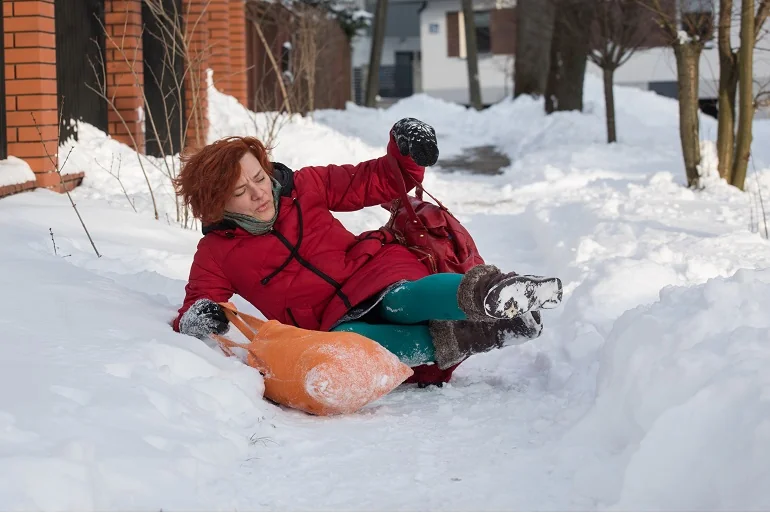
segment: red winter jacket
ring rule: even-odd
[[[428,269],[405,247],[386,240],[380,231],[368,237],[355,237],[332,215],[331,211],[354,211],[392,201],[399,195],[389,175],[394,172],[385,156],[355,165],[307,167],[292,173],[287,169],[276,168],[276,177],[283,185],[278,216],[272,231],[266,235],[255,236],[227,221],[205,228],[192,264],[184,302],[174,323],[174,329],[178,331],[181,315],[198,299],[207,298],[217,302],[228,301],[236,292],[268,318],[307,329],[328,331],[350,309],[399,280],[415,280],[429,275]],[[395,158],[401,170],[421,182],[425,170],[409,157],[402,157],[392,137],[386,151]]]

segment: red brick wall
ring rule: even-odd
[[[54,4],[53,0],[3,0],[5,62],[8,154],[24,159],[35,173],[37,186],[58,188],[61,180],[55,171],[58,146],[58,128]]]
[[[107,89],[107,97],[113,100],[113,104],[108,106],[108,133],[117,140],[143,152],[144,148],[143,124],[138,109],[143,106],[144,71],[142,45],[142,21],[141,12],[142,0],[105,0],[106,55]]]
[[[15,184],[4,186],[0,186],[0,198],[1,198],[25,191],[32,190],[36,188],[36,181],[29,181],[24,183],[19,184]]]
[[[211,49],[210,64],[213,74],[214,85],[219,90],[225,92],[229,92],[231,85],[230,52],[230,18],[228,0],[211,0],[208,8],[209,14],[208,20],[209,44]]]

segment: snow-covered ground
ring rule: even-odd
[[[620,144],[605,145],[601,86],[588,77],[586,112],[544,116],[539,103],[525,97],[478,113],[422,96],[407,99],[382,112],[352,106],[345,112],[327,111],[285,126],[276,141],[274,157],[290,166],[352,162],[377,156],[384,150],[389,126],[403,116],[419,117],[436,127],[443,158],[484,143],[498,146],[513,162],[503,175],[490,177],[430,170],[424,184],[468,224],[487,260],[511,271],[561,276],[566,289],[563,307],[543,313],[547,329],[538,341],[470,358],[443,389],[404,386],[354,415],[319,419],[262,401],[262,381],[256,372],[198,340],[174,333],[168,324],[178,308],[199,232],[177,227],[172,189],[150,159],[143,161],[160,210],[156,221],[136,154],[86,125],[67,165],[87,172],[84,185],[72,194],[102,256],[97,259],[66,197],[42,190],[0,199],[0,343],[0,510],[373,509],[385,510],[770,509],[770,318],[770,243],[751,229],[754,195],[737,192],[712,178],[703,192],[684,189],[675,103],[647,92],[617,89]],[[255,132],[254,124],[232,98],[211,92],[212,137]],[[757,121],[750,185],[770,194],[770,150],[759,143],[770,138],[770,121]],[[339,216],[353,232],[378,227],[388,214],[379,208]],[[714,176],[715,121],[703,118],[704,175]],[[104,170],[119,164],[122,184]]]

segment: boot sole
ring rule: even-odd
[[[488,316],[499,319],[512,318],[533,310],[554,308],[559,305],[562,299],[562,283],[560,279],[517,275],[504,279],[489,291],[485,298],[484,305],[485,312]]]

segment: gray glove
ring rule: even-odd
[[[202,298],[194,302],[186,312],[182,316],[179,323],[180,333],[195,337],[201,339],[205,338],[212,334],[216,334],[220,335],[226,333],[229,328],[229,323],[222,308],[216,303],[208,299]]]

